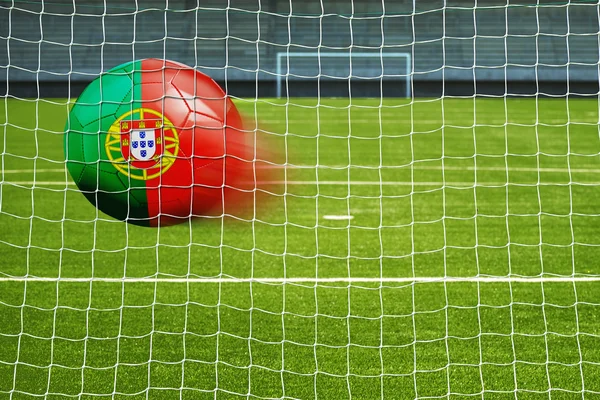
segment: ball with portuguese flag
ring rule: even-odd
[[[195,217],[223,214],[228,208],[238,205],[242,196],[238,195],[252,189],[252,148],[240,114],[233,103],[215,81],[192,68],[176,62],[159,59],[146,59],[120,65],[104,73],[88,85],[71,109],[65,129],[64,145],[67,167],[75,183],[88,200],[101,211],[117,219],[144,226],[161,226],[177,224]]]

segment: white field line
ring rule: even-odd
[[[450,186],[457,186],[470,187],[476,185],[472,182],[419,182],[397,181],[386,181],[382,182],[372,181],[287,181],[288,185],[355,185],[378,186],[384,185],[399,186],[434,186],[442,184]],[[574,168],[570,169],[566,168],[553,168],[509,167],[507,172],[560,172],[583,173],[600,173],[600,169]],[[466,166],[462,167],[456,166],[426,166],[413,165],[412,168],[418,170],[443,170],[470,171],[507,171],[506,167],[472,167]],[[0,184],[8,184],[28,186],[36,185],[37,186],[74,186],[74,182],[56,181],[0,181]],[[13,170],[0,170],[0,176],[2,173],[9,174],[44,172],[66,173],[64,169],[17,169]],[[505,186],[506,182],[477,182],[477,186]],[[316,169],[320,166],[304,165],[298,165],[296,166],[287,166],[287,168],[294,169]],[[285,184],[287,182],[282,181],[263,182],[263,183],[274,184]],[[321,166],[324,168],[345,168],[341,166]],[[411,167],[408,165],[404,167],[393,167],[397,169]],[[381,168],[390,168],[385,166]]]
[[[65,186],[67,185],[72,186],[76,186],[74,182],[56,181],[0,181],[0,184],[18,185],[27,186]]]
[[[308,185],[312,186],[316,185],[327,186],[419,186],[427,186],[462,187],[468,188],[473,187],[500,187],[516,185],[535,185],[535,183],[487,182],[449,182],[433,181],[429,182],[391,181],[377,182],[379,181],[286,181],[265,181],[258,184],[281,185]],[[72,182],[35,181],[0,181],[0,186],[3,184],[23,186],[28,186],[28,188],[50,186],[77,186]],[[600,185],[600,182],[585,182],[584,185]]]
[[[519,172],[559,172],[592,173],[600,173],[600,169],[574,168],[569,169],[567,168],[551,168],[515,167],[470,167],[466,166],[462,167],[454,166],[444,166],[444,169],[440,166],[415,166],[412,168],[419,170],[440,170],[471,171],[505,171],[512,172],[510,171]]]
[[[459,187],[490,186],[506,186],[507,182],[420,182],[398,181],[386,181],[382,182],[374,181],[286,181],[267,181],[263,182],[258,182],[263,184],[282,185],[311,185],[342,186],[352,185],[359,186],[437,186],[441,185]],[[37,187],[48,186],[76,186],[73,182],[36,181],[0,181],[0,185],[4,184],[26,186],[33,186]],[[589,184],[595,184],[590,182]]]
[[[74,278],[64,277],[58,278],[48,277],[16,276],[6,277],[0,277],[0,282],[50,282],[83,283],[97,282],[108,283],[211,283],[215,284],[228,283],[234,284],[239,283],[301,284],[305,283],[309,284],[330,283],[447,283],[459,282],[468,283],[564,283],[587,282],[600,282],[600,276],[560,276],[526,277],[516,276],[496,277],[484,276],[462,277],[392,277],[385,278],[349,277],[315,278],[308,277],[290,278],[234,278],[230,277],[218,278],[135,278]]]
[[[440,185],[451,186],[469,187],[476,186],[504,186],[508,184],[505,182],[434,182],[428,182],[392,181],[386,181],[382,182],[374,181],[286,181],[269,181],[263,183],[270,184],[278,184],[282,185],[287,183],[287,185],[321,185],[344,186],[350,185],[365,186],[436,186]]]
[[[548,125],[562,127],[571,124],[598,124],[599,120],[578,120],[570,121],[562,119],[553,119],[540,121],[520,122],[501,120],[488,120],[483,122],[479,122],[472,125],[466,125],[456,124],[446,121],[422,119],[415,117],[414,120],[415,124],[433,124],[440,127],[458,127],[466,129],[475,127],[494,126],[509,126],[513,125],[530,127],[538,125],[543,126]],[[380,126],[380,121],[366,118],[344,119],[334,119],[322,118],[317,121],[320,125],[329,124],[349,123],[358,124],[368,124],[371,126]],[[278,124],[285,125],[286,120],[276,120],[266,119],[258,121],[261,123],[270,124]],[[288,119],[287,124],[299,124],[306,125],[307,120],[292,119]],[[397,123],[397,119],[383,117],[381,122],[388,123]]]
[[[518,172],[561,172],[584,173],[600,173],[600,169],[590,168],[553,168],[513,167],[481,167],[459,166],[429,166],[413,165],[412,168],[416,170],[442,170],[465,171],[499,171]],[[279,167],[277,166],[269,167],[273,169],[283,168],[294,169],[303,169],[334,168],[338,169],[343,168],[364,168],[364,166],[356,165],[351,165],[347,166],[341,165],[290,165]],[[14,169],[0,170],[0,174],[41,173],[65,173],[66,169]],[[403,169],[401,168],[411,169],[410,165],[402,166],[382,166],[381,169]],[[368,166],[369,169],[379,169],[379,166]]]

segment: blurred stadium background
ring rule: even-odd
[[[0,400],[39,398],[195,399],[200,398],[363,398],[600,399],[600,262],[599,5],[595,1],[343,0],[52,1],[0,0],[0,373]],[[89,82],[116,64],[149,57],[172,59],[195,67],[220,83],[243,113],[260,123],[248,134],[267,138],[285,158],[286,179],[281,192],[269,193],[273,204],[248,218],[231,214],[155,230],[126,225],[96,211],[75,188],[64,166],[63,135],[69,107]]]
[[[595,94],[598,90],[598,14],[595,2],[548,2],[522,1],[518,2],[453,0],[449,1],[325,1],[290,2],[273,0],[257,1],[157,1],[136,2],[85,1],[67,2],[15,2],[3,1],[2,38],[1,62],[12,91],[37,96],[37,87],[31,82],[39,82],[42,96],[67,96],[69,81],[71,93],[75,95],[99,73],[123,61],[161,56],[195,66],[229,88],[232,95],[255,96],[275,96],[277,53],[312,52],[313,58],[290,60],[289,78],[295,91],[289,95],[316,96],[316,77],[321,74],[321,96],[347,95],[348,77],[361,88],[352,93],[357,96],[378,97],[379,77],[401,82],[390,90],[389,96],[402,97],[404,79],[388,75],[410,75],[416,96],[488,94],[561,94],[568,93]],[[376,60],[362,63],[356,59],[351,75],[348,60],[317,59],[318,50],[345,54],[361,52],[373,54]],[[406,52],[412,56],[411,71],[384,58],[384,72],[381,67],[380,54]]]

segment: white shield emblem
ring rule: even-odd
[[[130,135],[130,153],[136,160],[145,161],[151,159],[154,155],[156,151],[156,146],[155,129],[137,129],[139,130],[132,129]]]

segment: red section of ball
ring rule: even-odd
[[[156,178],[146,181],[149,216],[153,225],[170,225],[186,221],[191,217],[220,215],[240,207],[254,188],[252,168],[253,153],[251,135],[244,131],[243,120],[235,106],[216,82],[207,76],[183,64],[157,59],[142,60],[142,107],[158,111],[175,126],[179,137],[177,158],[172,167]]]

